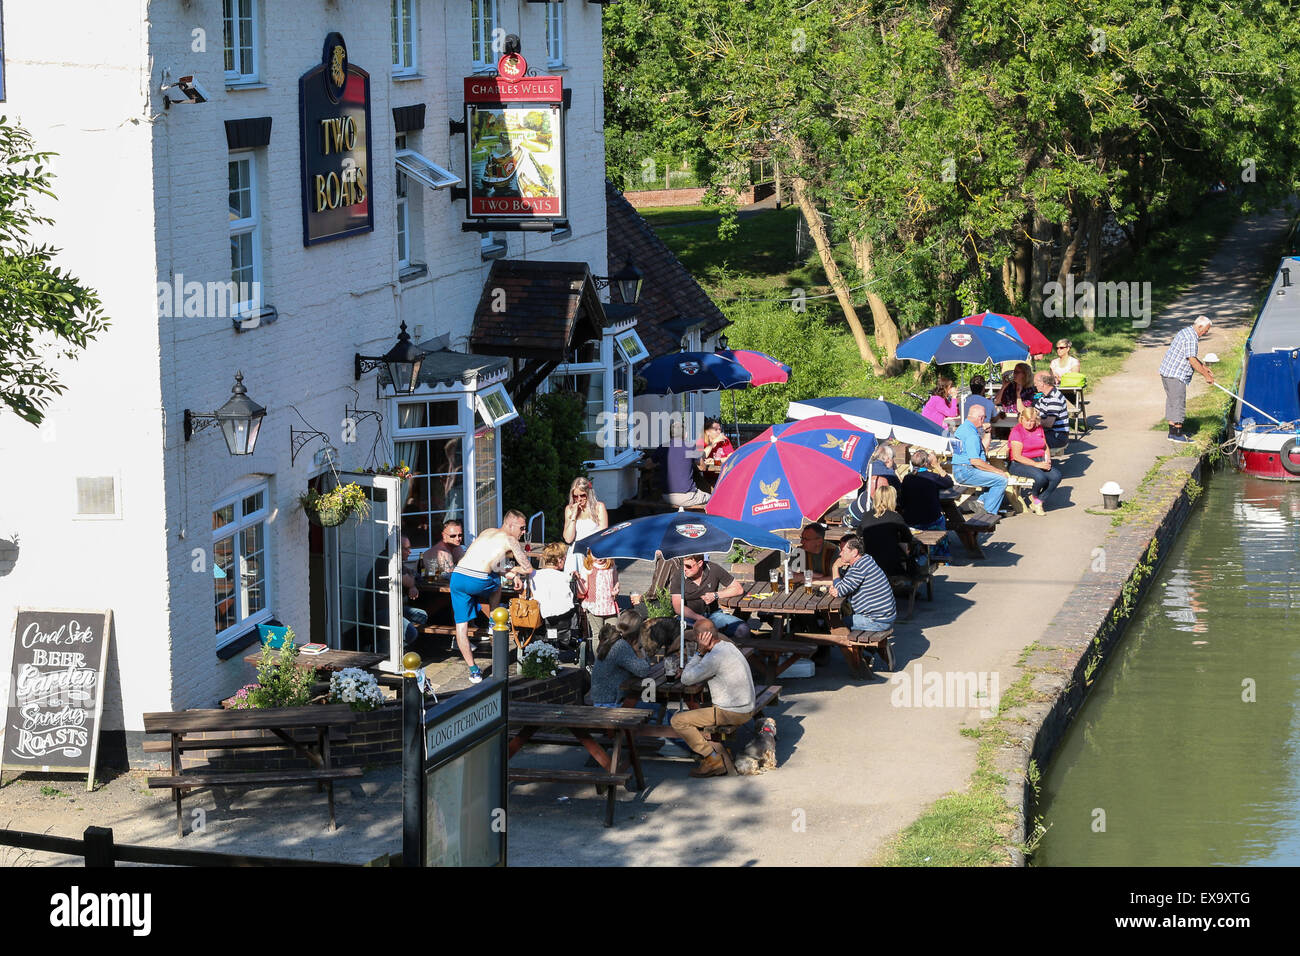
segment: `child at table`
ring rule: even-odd
[[[612,622],[618,615],[617,597],[619,593],[618,573],[612,559],[607,558],[597,559],[588,553],[578,567],[579,593],[583,609],[587,617],[592,644],[592,659],[597,648],[598,636],[605,625]]]

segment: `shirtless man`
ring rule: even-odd
[[[483,680],[479,667],[475,665],[468,635],[469,625],[477,615],[479,602],[486,600],[492,607],[499,603],[501,584],[500,569],[507,553],[511,553],[519,566],[507,573],[507,578],[518,588],[520,572],[531,577],[534,572],[531,563],[518,541],[526,526],[526,517],[517,510],[506,511],[502,527],[481,532],[468,548],[452,573],[449,586],[458,648],[468,666],[470,682],[476,684]]]

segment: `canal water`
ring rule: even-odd
[[[1300,483],[1267,482],[1220,470],[1214,476],[1109,663],[1105,666],[1044,778],[1037,812],[1049,828],[1031,862],[1039,866],[1122,865],[1300,865]]]

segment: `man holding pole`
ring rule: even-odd
[[[1194,371],[1202,375],[1208,384],[1215,384],[1213,375],[1209,369],[1198,357],[1198,340],[1209,333],[1212,323],[1206,315],[1198,317],[1192,325],[1184,328],[1175,335],[1161,363],[1159,371],[1166,395],[1166,416],[1169,426],[1168,440],[1180,443],[1191,442],[1182,430],[1185,415],[1187,386],[1191,382]]]

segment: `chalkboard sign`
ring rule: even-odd
[[[0,746],[0,770],[38,770],[46,772],[87,772],[87,789],[93,789],[100,720],[102,715],[104,677],[112,615],[111,610],[87,611],[18,609],[10,665],[9,699]]]

